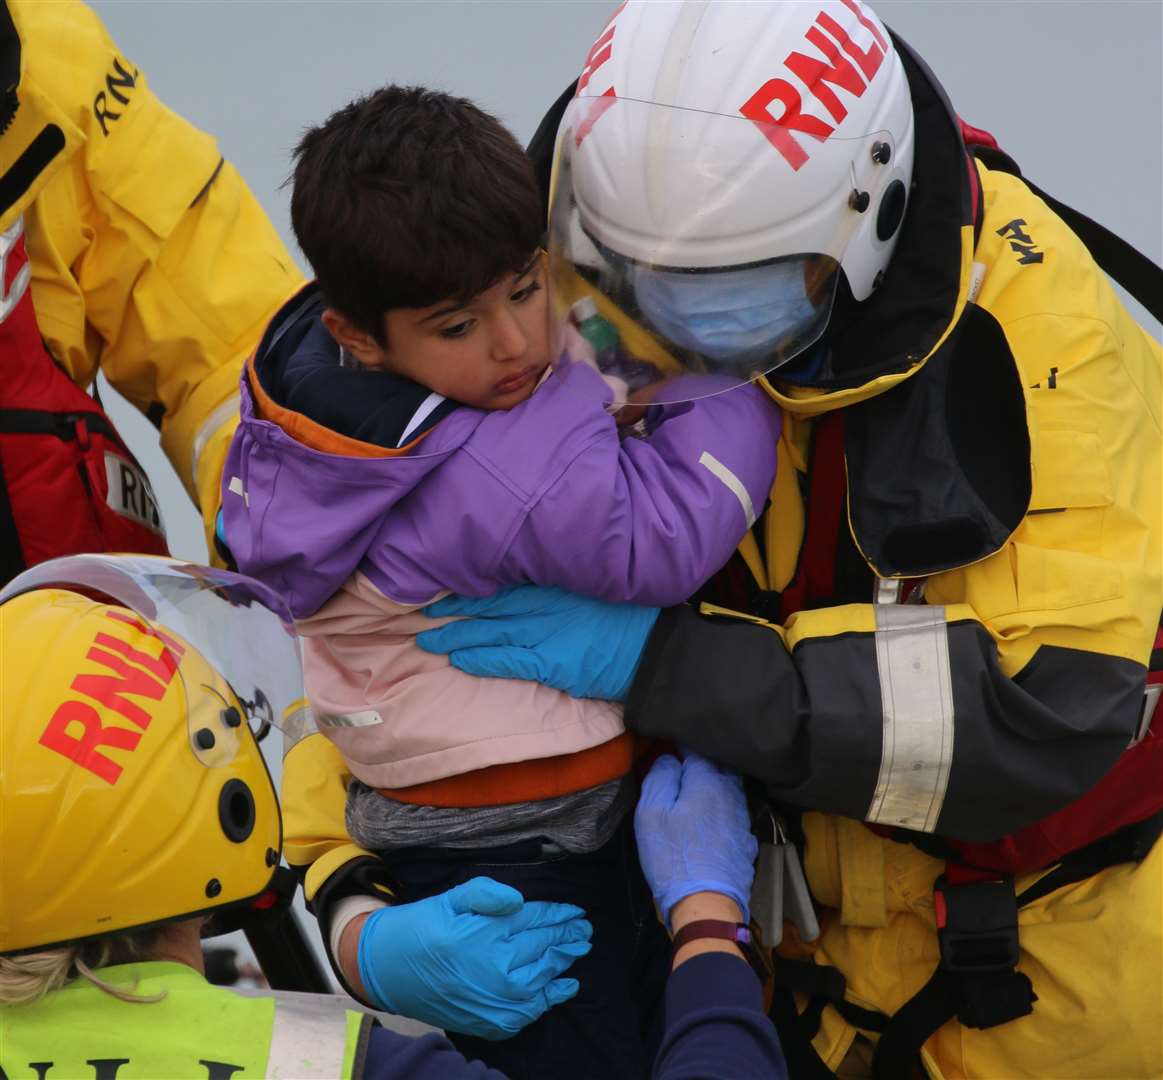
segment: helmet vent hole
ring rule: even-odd
[[[881,200],[877,215],[876,231],[878,239],[883,243],[895,235],[903,219],[906,202],[906,192],[904,184],[897,178],[889,184]]]
[[[241,843],[252,834],[256,820],[255,802],[249,787],[241,780],[236,778],[228,781],[221,790],[218,804],[220,825],[227,838],[232,842]]]

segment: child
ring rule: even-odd
[[[452,1035],[462,1050],[514,1076],[641,1076],[650,1069],[649,1031],[669,965],[669,949],[640,874],[628,819],[635,797],[630,738],[613,703],[575,700],[535,683],[471,678],[415,646],[414,633],[437,624],[419,610],[446,591],[478,597],[527,580],[635,604],[680,603],[725,563],[765,502],[774,477],[779,413],[755,387],[649,410],[646,437],[620,440],[607,386],[593,368],[573,363],[553,373],[538,191],[524,151],[498,122],[466,101],[423,89],[388,87],[348,106],[302,138],[295,155],[291,220],[318,278],[274,319],[242,379],[242,419],[225,468],[224,529],[238,566],[285,595],[305,636],[308,690],[319,727],[341,751],[351,777],[345,813],[351,840],[386,863],[399,900],[416,900],[482,874],[514,886],[529,899],[567,901],[583,907],[594,927],[593,950],[569,971],[582,984],[577,996],[504,1043]],[[336,958],[349,922],[380,901],[348,902],[361,889],[341,857],[317,844],[311,859],[327,856],[328,887],[313,893]],[[318,796],[291,783],[283,795],[291,820]],[[356,970],[339,965],[348,986],[359,987]]]

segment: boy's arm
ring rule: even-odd
[[[567,427],[569,411],[595,410],[585,439],[576,440],[577,450],[529,496],[527,511],[498,563],[496,578],[503,584],[531,581],[618,602],[665,606],[683,601],[722,567],[765,506],[775,475],[780,416],[776,407],[757,386],[741,386],[681,404],[654,406],[648,414],[649,437],[620,440],[613,418],[599,414],[571,383],[597,377],[586,369],[573,371],[538,392],[547,398],[538,405],[548,413],[562,412],[561,427]]]

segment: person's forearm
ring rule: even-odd
[[[777,1031],[764,1012],[761,986],[753,971],[744,963],[723,955],[706,954],[695,957],[671,974],[666,991],[664,1032],[652,1074],[655,1080],[703,1080],[707,1077],[730,1077],[734,1080],[781,1080],[788,1075]]]
[[[697,939],[678,949],[666,993],[664,1034],[653,1071],[654,1080],[691,1080],[708,1076],[778,1080],[788,1075],[777,1033],[763,1011],[762,987],[737,945],[724,939]],[[675,904],[670,916],[674,933],[695,920],[716,919],[739,923],[743,914],[735,902],[720,894],[706,892],[693,894]]]
[[[732,941],[710,938],[693,940],[677,950],[666,994],[665,1030],[653,1073],[656,1080],[685,1080],[713,1075],[773,1080],[787,1076],[786,1067],[777,1033],[763,1011],[762,987],[739,947]],[[743,915],[737,903],[722,894],[701,891],[679,901],[671,911],[671,927],[674,934],[689,923],[707,918],[740,923]]]

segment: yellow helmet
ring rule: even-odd
[[[275,790],[248,720],[275,721],[302,705],[302,671],[290,617],[261,585],[237,575],[166,559],[132,556],[77,556],[40,565],[17,578],[0,593],[0,955],[196,915],[257,897],[268,888],[281,855],[282,830]]]

